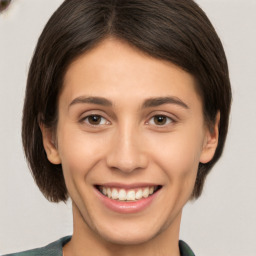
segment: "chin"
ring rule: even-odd
[[[149,233],[142,230],[139,232],[129,232],[125,231],[116,233],[108,234],[102,234],[101,232],[101,235],[104,240],[116,245],[138,245],[146,243],[151,240],[155,237],[157,236],[158,232],[154,233],[153,232]]]
[[[106,222],[98,225],[95,228],[94,232],[98,234],[103,240],[112,244],[119,245],[138,245],[146,243],[150,241],[155,238],[165,230],[165,229],[161,223],[156,224],[155,222],[154,224],[149,220],[142,221],[140,218],[136,220],[127,219],[123,218],[125,219],[114,222],[113,220],[110,225],[106,225]],[[149,225],[150,222],[152,225]]]

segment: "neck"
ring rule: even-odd
[[[179,231],[180,227],[181,213],[177,216],[175,220],[162,230],[161,230],[153,237],[149,240],[138,244],[134,243],[130,244],[119,244],[108,241],[104,239],[92,228],[87,225],[75,204],[73,202],[73,224],[74,222],[73,235],[71,241],[64,246],[63,251],[63,255],[68,256],[94,256],[98,255],[105,256],[126,256],[139,255],[156,256],[154,255],[163,256],[165,255],[180,256],[178,243],[179,241]]]

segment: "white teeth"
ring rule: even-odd
[[[107,195],[110,199],[112,195],[111,190],[110,188],[107,188]]]
[[[143,194],[142,194],[144,198],[147,198],[149,195],[149,188],[148,187],[143,190]]]
[[[119,200],[124,201],[126,200],[126,191],[123,189],[122,188],[119,192]]]
[[[138,200],[142,198],[142,189],[139,189],[136,193],[135,198]]]
[[[104,186],[102,189],[102,193],[105,195],[107,195],[107,190]]]
[[[103,194],[109,198],[116,200],[125,201],[132,201],[139,200],[143,198],[146,198],[153,194],[155,190],[155,187],[151,186],[152,187],[148,187],[137,189],[131,189],[126,191],[125,189],[121,189],[119,190],[116,188],[105,187],[101,186],[99,189],[102,193]]]
[[[113,189],[112,192],[112,199],[118,199],[119,198],[119,194],[117,190],[118,189]]]
[[[135,200],[135,191],[133,190],[131,190],[127,193],[126,200],[133,201]]]

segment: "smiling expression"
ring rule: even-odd
[[[63,90],[59,96],[58,121],[54,142],[52,136],[46,128],[42,128],[45,148],[49,160],[55,164],[61,163],[67,188],[73,203],[74,219],[74,232],[86,232],[116,244],[136,244],[146,242],[166,232],[170,235],[178,236],[179,224],[183,206],[189,199],[194,187],[199,162],[207,163],[213,157],[217,144],[217,138],[210,134],[204,122],[201,99],[196,91],[196,85],[193,76],[171,63],[151,57],[121,41],[114,39],[106,39],[93,49],[77,58],[69,67],[64,78]]]

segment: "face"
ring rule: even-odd
[[[81,56],[70,65],[65,76],[63,88],[59,98],[58,112],[59,116],[54,143],[48,133],[43,127],[44,144],[49,160],[54,164],[62,163],[66,185],[73,203],[75,228],[82,228],[104,240],[120,244],[131,244],[142,243],[166,233],[178,233],[181,212],[184,205],[189,199],[194,187],[199,162],[205,163],[211,160],[215,151],[217,138],[214,134],[210,134],[204,122],[201,99],[196,92],[195,81],[192,76],[171,63],[148,56],[125,43],[114,39],[107,39],[93,49]]]

